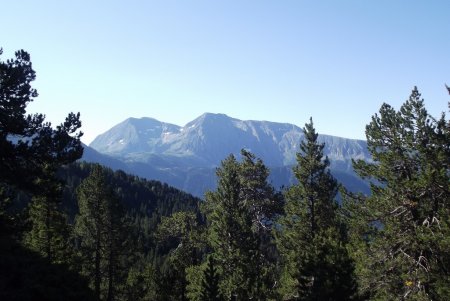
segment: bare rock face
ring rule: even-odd
[[[140,119],[130,118],[118,124],[106,132],[98,136],[89,146],[98,152],[120,160],[127,166],[127,170],[138,175],[161,180],[201,197],[204,191],[214,188],[214,170],[226,156],[232,153],[238,157],[242,148],[249,150],[262,159],[267,166],[279,172],[290,173],[291,166],[296,164],[296,154],[299,150],[299,145],[304,135],[301,128],[292,124],[263,121],[243,120],[235,119],[223,114],[205,113],[182,127],[145,117]],[[351,165],[351,159],[371,160],[365,141],[344,138],[326,135],[319,135],[319,141],[325,143],[324,153],[330,158],[332,172],[338,175],[343,174],[347,178],[354,175]],[[280,175],[281,178],[292,179],[291,175]],[[280,177],[273,182],[280,183]],[[281,180],[281,185],[289,184]],[[96,161],[92,158],[84,158],[91,161]]]

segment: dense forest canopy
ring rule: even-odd
[[[319,143],[312,119],[304,127],[305,139],[298,142],[300,146],[294,173],[298,183],[277,192],[268,180],[269,170],[261,159],[243,148],[240,157],[227,156],[217,169],[217,189],[206,194],[204,201],[157,181],[143,179],[96,164],[76,162],[82,155],[80,114],[69,113],[65,121],[54,128],[41,114],[27,115],[25,107],[39,95],[31,85],[35,75],[28,52],[18,51],[13,59],[0,62],[0,299],[9,300],[410,300],[449,300],[450,293],[450,122],[444,115],[433,117],[428,114],[418,89],[414,88],[408,100],[397,110],[385,103],[366,126],[367,144],[374,162],[353,161],[355,172],[371,184],[371,193],[367,195],[350,193],[330,174],[328,158],[323,154],[324,144]],[[342,204],[337,202],[338,190],[343,197]]]

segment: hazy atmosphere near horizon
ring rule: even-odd
[[[205,112],[223,113],[235,118],[287,122],[302,126],[312,115],[319,133],[364,140],[364,127],[384,101],[398,109],[415,85],[419,87],[430,114],[436,116],[447,107],[448,96],[444,84],[450,84],[450,1],[405,1],[12,1],[1,1],[0,44],[4,51],[2,59],[11,58],[16,50],[23,49],[30,53],[37,78],[33,85],[40,95],[28,108],[28,112],[43,112],[53,124],[59,124],[70,111],[81,112],[83,142],[89,143],[97,136],[128,117],[152,117],[161,121],[182,125]]]

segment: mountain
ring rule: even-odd
[[[232,153],[239,157],[240,150],[244,148],[252,152],[279,176],[271,178],[275,186],[288,185],[293,181],[291,167],[296,164],[296,154],[299,150],[299,145],[304,136],[303,130],[294,124],[236,119],[223,114],[205,113],[182,127],[150,118],[129,118],[94,139],[90,146],[93,150],[85,151],[85,157],[92,162],[96,162],[92,155],[95,150],[96,157],[103,159],[103,164],[115,168],[121,164],[125,165],[122,169],[143,177],[157,179],[199,196],[209,189],[213,189],[215,184],[215,169],[225,157]],[[330,158],[332,172],[339,178],[345,178],[351,185],[357,182],[351,164],[351,159],[371,160],[364,140],[347,139],[328,135],[320,135],[318,140],[325,143],[324,153]],[[363,192],[367,189],[359,181],[356,187],[360,187]],[[113,162],[108,165],[104,160]]]
[[[175,125],[164,123],[152,118],[144,118],[138,119],[134,118],[130,118],[115,126],[105,133],[97,137],[90,145],[93,148],[102,153],[113,154],[123,154],[139,152],[159,152],[158,146],[161,138],[166,136],[170,133],[179,131],[180,127]]]

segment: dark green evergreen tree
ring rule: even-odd
[[[186,281],[186,269],[190,266],[198,264],[199,258],[199,249],[201,245],[200,238],[200,227],[198,223],[196,215],[192,212],[177,212],[168,217],[162,217],[161,222],[158,226],[155,236],[160,243],[171,248],[166,265],[165,273],[168,277],[167,282],[170,282],[170,290],[169,295],[172,300],[187,300],[186,291],[187,282]]]
[[[275,297],[273,287],[277,280],[276,275],[277,253],[272,230],[274,218],[282,212],[283,203],[282,194],[275,191],[273,187],[268,181],[270,171],[264,164],[262,160],[258,158],[253,154],[243,149],[241,152],[242,160],[240,163],[240,179],[241,185],[240,198],[240,202],[244,204],[245,209],[251,220],[253,240],[257,243],[257,249],[254,262],[255,280],[251,294],[252,298],[259,299],[266,299],[271,297]]]
[[[214,259],[212,256],[208,256],[206,269],[203,272],[202,284],[201,291],[201,300],[208,301],[218,301],[223,300],[220,293],[219,287],[219,283],[220,279],[216,269]]]
[[[83,150],[80,140],[82,133],[78,131],[81,126],[78,114],[70,113],[63,123],[53,129],[50,123],[44,121],[44,114],[26,115],[26,106],[38,96],[37,91],[31,87],[31,82],[35,80],[35,72],[32,68],[29,54],[23,50],[15,52],[15,59],[0,62],[0,179],[0,184],[11,197],[11,189],[25,190],[35,194],[43,189],[39,179],[46,179],[50,182],[56,182],[55,173],[60,166],[71,163],[81,157]],[[6,200],[12,197],[2,198],[0,200],[0,209],[5,208]],[[1,213],[2,219],[9,219],[5,213]],[[3,222],[0,227],[4,228]]]
[[[339,185],[328,169],[329,163],[328,158],[323,155],[324,144],[317,143],[318,135],[315,130],[311,119],[304,129],[305,138],[300,145],[300,151],[297,155],[297,164],[294,168],[294,173],[298,181],[297,185],[292,186],[286,193],[285,215],[279,219],[279,226],[276,230],[277,242],[283,268],[279,289],[282,300],[351,300],[355,292],[352,263],[345,248],[345,237],[340,219],[337,213],[338,207],[335,199]]]
[[[159,294],[158,281],[157,277],[158,273],[151,263],[150,264],[142,260],[130,268],[127,278],[126,283],[126,287],[123,300],[132,300],[151,301],[165,299]]]
[[[70,300],[84,298],[89,299],[90,291],[76,274],[68,271],[65,245],[68,228],[58,207],[60,199],[54,196],[58,193],[59,182],[56,178],[57,169],[78,159],[82,156],[83,149],[80,140],[81,136],[79,114],[70,113],[64,122],[55,128],[48,122],[44,122],[44,114],[26,114],[26,108],[38,95],[36,90],[30,87],[36,76],[28,53],[21,50],[15,53],[15,58],[0,62],[0,256],[2,260],[0,269],[11,278],[5,282],[5,275],[1,275],[1,300],[22,300],[37,299],[56,300],[64,295]],[[9,205],[20,208],[24,205],[17,203],[17,191],[24,191],[35,199],[30,208],[31,231],[25,234],[27,245],[39,253],[34,253],[17,244],[17,240],[21,237],[23,222],[21,216],[14,216],[7,210]],[[68,286],[63,279],[73,282]],[[55,266],[52,262],[60,263]],[[42,255],[48,258],[41,259]]]
[[[45,122],[43,114],[26,115],[26,106],[38,96],[37,91],[31,87],[31,82],[35,80],[35,72],[32,68],[29,54],[23,50],[15,52],[16,58],[5,61],[0,61],[0,147],[1,151],[0,156],[0,181],[24,189],[32,189],[38,176],[44,177],[43,166],[47,164],[52,166],[56,169],[61,165],[71,163],[81,157],[83,149],[79,139],[83,134],[77,130],[82,126],[78,114],[70,113],[64,123],[53,129],[49,122]]]
[[[72,258],[73,251],[70,244],[71,228],[68,222],[67,215],[63,213],[61,209],[62,191],[62,181],[55,179],[55,175],[48,175],[45,179],[39,178],[35,181],[40,187],[40,191],[36,193],[29,204],[28,213],[28,220],[30,224],[30,229],[25,232],[23,240],[26,246],[33,250],[38,252],[51,261],[57,263],[70,263]],[[50,167],[45,169],[48,171],[53,172]]]
[[[254,264],[252,254],[257,248],[257,242],[254,241],[251,229],[252,221],[239,197],[241,189],[241,184],[239,178],[239,163],[232,154],[222,162],[221,167],[217,170],[218,182],[218,187],[216,191],[207,193],[206,198],[206,203],[211,211],[207,213],[208,225],[208,241],[214,251],[214,255],[217,259],[217,264],[222,280],[220,284],[222,294],[229,299],[239,294],[239,297],[248,299],[249,287],[254,281],[250,275],[250,265]]]
[[[262,247],[264,242],[270,239],[271,219],[280,200],[267,180],[269,172],[260,159],[256,159],[250,152],[242,150],[243,161],[239,163],[232,154],[223,161],[221,167],[217,169],[218,183],[217,191],[206,193],[205,211],[208,227],[208,244],[212,251],[220,280],[219,285],[221,294],[226,299],[242,300],[267,298],[270,293],[268,286],[274,284],[269,281],[271,266],[266,251]],[[197,283],[201,285],[201,281],[197,282],[193,278],[191,283]]]
[[[28,213],[31,224],[31,229],[24,233],[24,244],[29,248],[40,253],[44,257],[55,263],[70,263],[71,259],[71,248],[70,243],[71,229],[66,217],[54,202],[50,201],[44,197],[34,197],[29,205]]]
[[[91,174],[81,183],[77,191],[78,196],[79,214],[76,218],[75,229],[76,238],[79,242],[79,251],[82,258],[83,272],[91,281],[93,288],[98,299],[107,300],[114,300],[116,295],[116,291],[120,276],[125,273],[121,264],[121,256],[124,252],[127,230],[127,221],[124,220],[124,212],[119,200],[113,190],[106,182],[106,173],[100,165],[95,165],[92,170]]]
[[[354,165],[356,171],[371,182],[372,196],[354,196],[346,201],[346,206],[351,223],[351,234],[353,249],[353,255],[357,262],[357,270],[361,294],[372,300],[392,299],[401,300],[445,300],[450,298],[450,195],[450,130],[444,114],[438,120],[428,114],[417,88],[414,88],[411,95],[398,111],[387,104],[382,104],[379,114],[375,114],[366,129],[368,147],[374,162],[357,161]]]

